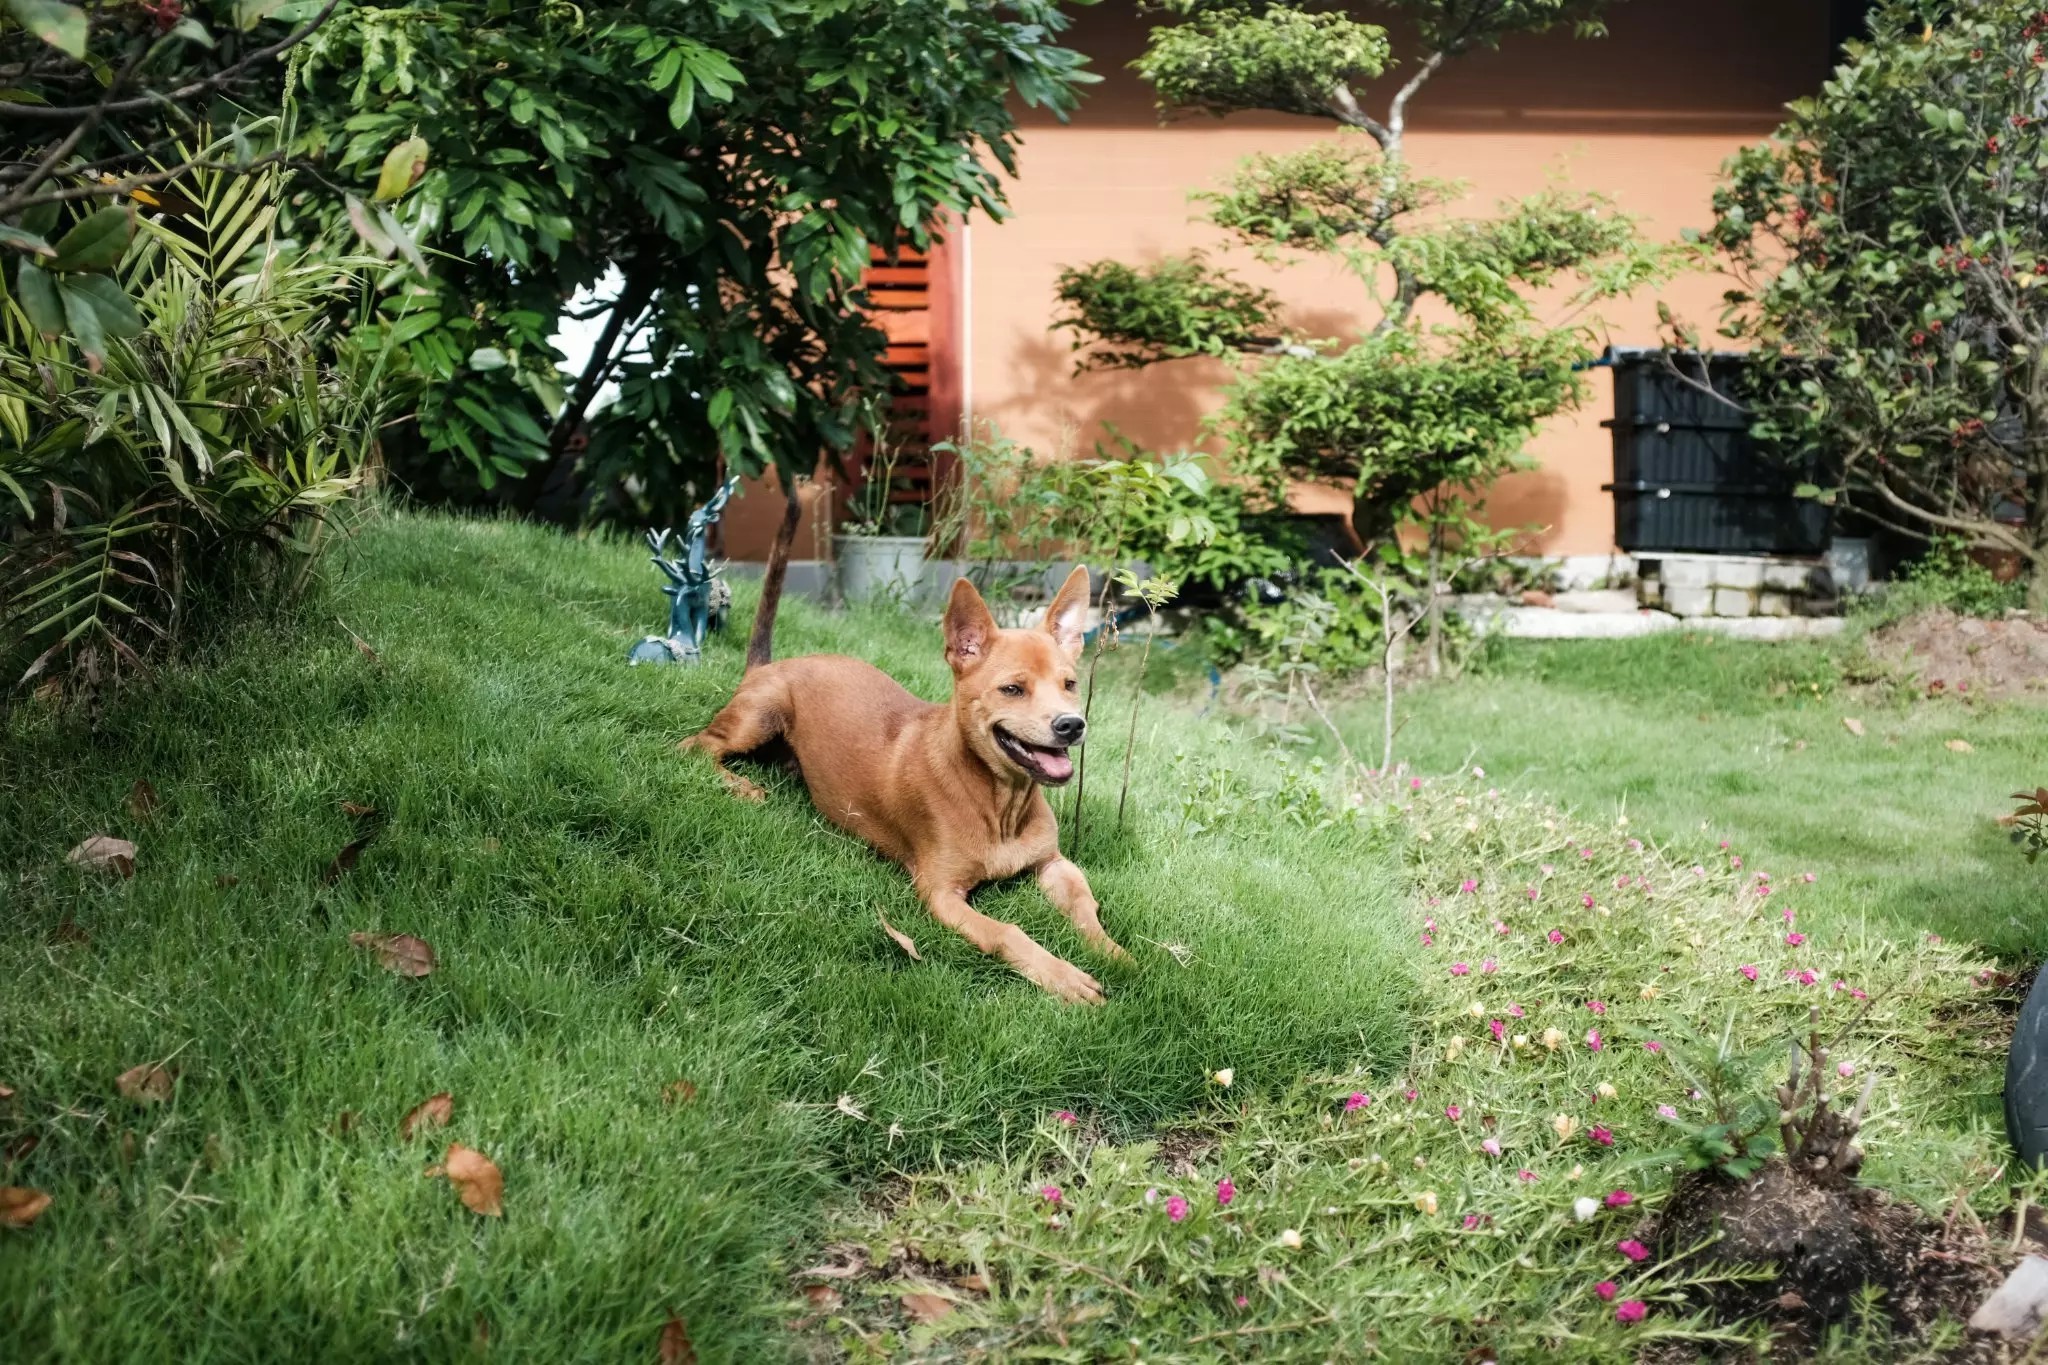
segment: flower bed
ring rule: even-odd
[[[1049,1114],[1008,1161],[914,1177],[896,1208],[845,1230],[846,1240],[796,1285],[819,1304],[821,1283],[846,1281],[807,1322],[853,1349],[947,1355],[1064,1344],[1080,1358],[1246,1356],[1315,1358],[1625,1360],[1712,1343],[1804,1344],[1795,1295],[1671,1241],[1672,1202],[1735,1180],[1686,1170],[1711,1160],[1719,1124],[1761,1100],[1772,1136],[1789,1043],[1819,1021],[1831,1101],[1844,1110],[1870,1084],[1862,1181],[1895,1197],[1855,1196],[1891,1226],[1923,1226],[1922,1211],[1946,1212],[1912,1253],[1947,1288],[1860,1304],[1845,1326],[1867,1357],[1909,1334],[1926,1347],[1964,1339],[1958,1324],[1999,1258],[1972,1239],[1980,1217],[2008,1204],[2004,1142],[1987,1118],[2005,1031],[1992,966],[1931,936],[1907,943],[1802,922],[1799,870],[1746,867],[1740,852],[1712,842],[1682,856],[1495,790],[1473,779],[1410,783],[1384,813],[1408,831],[1421,1007],[1407,1056],[1361,1056],[1353,1073],[1299,1078],[1234,1073],[1220,1056],[1213,1112],[1159,1143],[1112,1141],[1084,1114]],[[1738,1152],[1727,1164],[1744,1177],[1765,1168]]]

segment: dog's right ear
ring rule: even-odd
[[[962,674],[985,658],[993,644],[997,629],[993,616],[971,581],[962,576],[953,586],[943,623],[946,660],[956,675]]]

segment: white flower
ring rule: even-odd
[[[1292,1228],[1282,1230],[1278,1240],[1281,1246],[1291,1249],[1299,1249],[1302,1245],[1302,1237],[1299,1231]]]
[[[1573,1201],[1573,1212],[1578,1222],[1588,1222],[1598,1214],[1600,1207],[1599,1201],[1591,1197],[1581,1196]]]
[[[1515,1049],[1523,1049],[1527,1047],[1529,1042],[1528,1035],[1519,1033],[1512,1036],[1512,1044]]]
[[[1475,1001],[1468,1006],[1467,1013],[1473,1017],[1478,1018],[1483,1016],[1485,1012],[1483,1002]]]
[[[1217,1071],[1211,1077],[1213,1082],[1224,1088],[1230,1087],[1234,1080],[1234,1068],[1225,1068]]]
[[[1612,1084],[1607,1082],[1601,1082],[1596,1087],[1596,1094],[1601,1098],[1610,1100],[1616,1098],[1618,1092]]]

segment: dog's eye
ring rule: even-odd
[[[1077,680],[1070,678],[1064,682],[1065,690],[1070,693],[1076,692],[1078,688]]]
[[[1002,694],[1013,697],[1024,696],[1026,689],[1020,684],[1012,683],[1002,685],[999,689]]]

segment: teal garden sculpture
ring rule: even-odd
[[[736,476],[722,485],[706,503],[691,513],[677,559],[665,554],[672,530],[649,531],[645,540],[652,554],[652,563],[670,582],[662,591],[671,601],[667,635],[643,637],[628,650],[628,664],[694,664],[699,662],[706,633],[723,630],[730,601],[730,587],[707,563],[707,536],[740,483]]]

